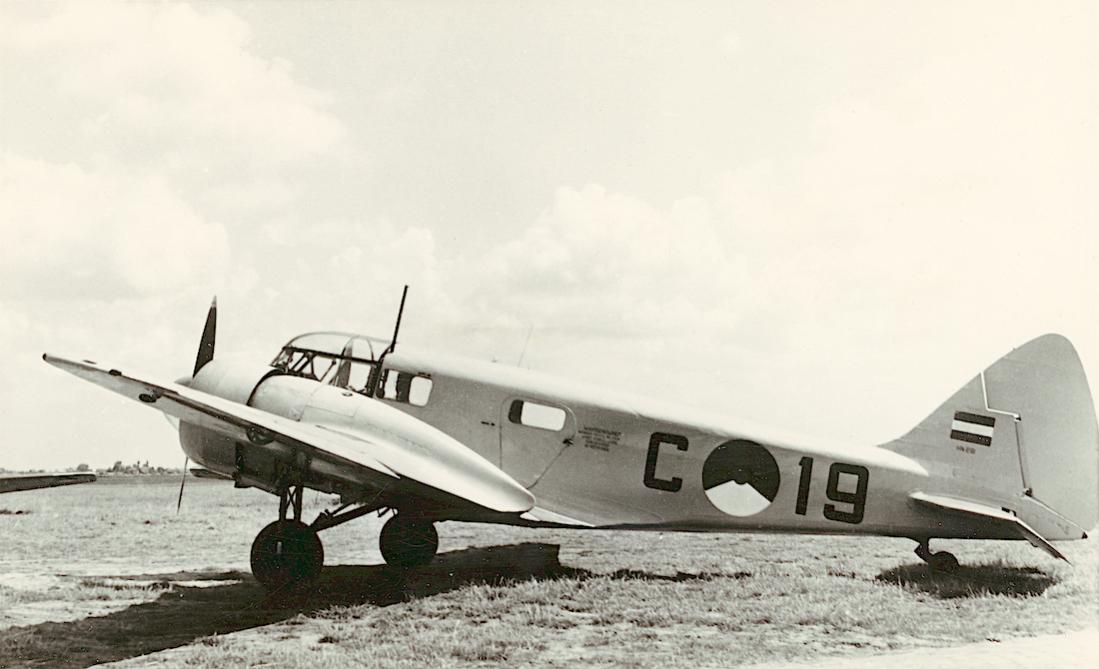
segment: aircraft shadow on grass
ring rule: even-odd
[[[955,572],[942,573],[934,570],[924,563],[899,566],[882,572],[875,578],[880,582],[895,584],[915,589],[941,599],[951,599],[995,595],[1024,597],[1040,595],[1057,582],[1056,578],[1033,567],[1021,567],[993,564],[967,566],[962,564]]]
[[[386,606],[451,591],[470,584],[534,580],[607,577],[590,571],[563,566],[558,559],[559,545],[540,543],[523,544],[467,549],[439,554],[432,563],[409,574],[385,565],[345,565],[325,567],[319,579],[305,590],[268,593],[248,574],[234,571],[122,577],[161,581],[162,585],[177,581],[225,581],[225,585],[207,585],[203,587],[172,586],[151,602],[135,605],[114,613],[67,622],[52,622],[0,631],[0,667],[41,666],[72,668],[126,659],[181,646],[210,635],[231,633],[274,623],[332,607],[362,605]],[[678,574],[670,576],[621,569],[610,578],[677,581],[712,578],[706,575]]]

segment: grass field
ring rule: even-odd
[[[380,520],[367,517],[324,533],[327,568],[310,591],[267,596],[249,575],[246,556],[255,533],[275,516],[275,498],[252,490],[236,491],[230,484],[189,479],[181,514],[174,514],[178,479],[103,479],[96,484],[3,495],[0,506],[0,667],[80,667],[117,660],[125,666],[300,666],[304,667],[551,666],[704,667],[858,654],[1068,631],[1099,626],[1099,554],[1095,540],[1059,544],[1074,564],[1058,562],[1021,542],[936,542],[956,553],[965,567],[953,576],[934,575],[911,553],[915,543],[906,540],[821,537],[548,531],[452,523],[440,525],[441,554],[429,568],[405,576],[382,565],[375,543]],[[306,500],[309,518],[330,500],[310,493]]]

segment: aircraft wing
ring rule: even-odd
[[[0,476],[0,493],[11,492],[92,482],[96,481],[96,475],[92,473],[57,473],[53,474],[8,475]]]
[[[489,510],[504,513],[522,513],[533,507],[534,497],[506,474],[447,435],[413,419],[416,429],[401,433],[391,430],[302,423],[174,383],[150,381],[87,361],[79,362],[44,354],[46,362],[117,393],[153,406],[168,415],[228,436],[241,442],[286,449],[289,457],[297,450],[309,458],[354,471],[391,493],[430,499],[451,496]],[[371,411],[400,411],[380,404]],[[432,453],[445,453],[450,457],[434,458]]]
[[[1066,557],[1036,531],[1016,516],[1001,509],[966,500],[937,495],[915,492],[909,498],[924,506],[949,513],[983,521],[993,525],[999,525],[1009,528],[1034,546],[1054,557],[1068,562]]]

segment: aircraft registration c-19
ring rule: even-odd
[[[951,570],[959,565],[954,555],[929,550],[932,538],[1023,539],[1057,558],[1065,558],[1050,541],[1081,539],[1096,522],[1099,505],[1099,430],[1085,373],[1073,346],[1061,335],[1044,335],[1014,350],[976,376],[906,435],[877,447],[843,448],[806,445],[724,416],[713,416],[592,388],[517,368],[396,348],[400,311],[392,340],[332,332],[304,334],[289,341],[269,365],[252,366],[215,359],[216,301],[210,307],[192,376],[171,383],[91,362],[44,355],[45,362],[178,418],[179,440],[187,456],[212,472],[279,496],[278,519],[261,530],[251,548],[251,566],[256,579],[270,590],[308,582],[319,574],[324,558],[319,533],[368,513],[394,512],[380,531],[379,548],[387,563],[407,568],[429,563],[439,546],[434,523],[451,520],[539,527],[722,532],[750,531],[882,535],[915,539],[916,554],[936,569]],[[301,514],[304,489],[339,495],[339,504],[307,524]]]

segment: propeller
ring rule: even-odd
[[[183,495],[185,483],[187,475],[187,469],[189,462],[189,457],[185,456],[185,462],[183,467],[183,471],[179,493],[177,501],[177,515],[179,514],[182,502]]]
[[[193,374],[197,374],[205,365],[213,359],[215,347],[217,312],[216,295],[213,299],[208,312],[197,355]]]
[[[214,297],[208,311],[207,317],[200,341],[192,378],[208,363],[213,359],[215,348],[217,312],[216,295]],[[187,469],[189,462],[189,457],[185,456],[185,460],[179,493],[177,501],[177,516],[180,511],[187,474]]]

